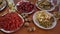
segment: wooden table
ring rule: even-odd
[[[28,32],[26,27],[23,26],[21,29],[13,33],[10,34],[60,34],[60,21],[58,19],[56,27],[50,30],[44,30],[40,28],[39,28],[32,22],[31,22],[29,27],[36,27],[36,31],[32,32]],[[4,13],[5,12],[8,12],[8,6],[7,8],[3,10],[3,12],[0,12],[0,15]],[[38,0],[28,0],[34,3]],[[14,0],[15,4],[21,0]],[[32,18],[33,14],[32,14],[28,17]],[[4,33],[0,31],[0,34],[7,34],[5,33]],[[55,9],[54,11],[56,11]]]

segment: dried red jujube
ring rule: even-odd
[[[17,4],[17,7],[18,13],[27,13],[31,12],[34,8],[34,4],[33,4],[30,2],[20,2],[18,6]]]

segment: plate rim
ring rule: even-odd
[[[44,10],[47,11],[49,12],[54,10],[56,6],[55,6],[53,2],[49,1],[47,2],[52,2],[50,3],[54,6],[49,10]],[[35,5],[36,5],[38,9],[43,10],[45,9],[43,9],[38,7],[38,6],[37,2],[42,0],[37,0],[39,1],[36,1]]]

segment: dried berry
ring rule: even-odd
[[[30,2],[20,2],[18,6],[17,4],[17,9],[19,13],[23,12],[21,13],[27,13],[31,12],[34,8],[34,4],[33,4]]]

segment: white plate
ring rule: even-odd
[[[30,2],[26,0],[22,0],[20,1],[15,5],[18,6],[20,2]],[[30,14],[34,12],[36,10],[33,9],[32,11],[28,13],[23,13],[26,14]],[[32,2],[31,1],[31,3],[32,3]],[[16,6],[16,8],[17,8],[17,7]],[[18,9],[17,10],[18,12]]]
[[[40,28],[45,29],[51,29],[55,27],[57,23],[57,21],[55,17],[50,13],[46,12],[48,11],[45,12],[49,14],[54,18],[54,22],[53,22],[51,27],[46,28],[40,25],[38,21],[37,21],[35,17],[36,15],[39,11],[37,12],[33,15],[33,18],[34,24]]]
[[[48,2],[52,2],[50,3],[54,6],[49,10],[46,10],[47,11],[51,11],[55,9],[55,6],[53,2],[51,1]],[[38,0],[36,3],[37,8],[40,8],[38,9],[43,10],[45,9],[42,9],[39,7],[38,6],[37,2],[42,0]]]
[[[7,1],[3,0],[3,7],[1,8],[0,9],[1,12],[7,5]]]
[[[24,21],[23,17],[19,14],[18,14],[23,21],[23,23],[19,26],[21,27],[19,27],[15,30],[11,31],[7,31],[3,29],[0,29],[2,31],[6,33],[12,33],[20,29],[24,23]]]

